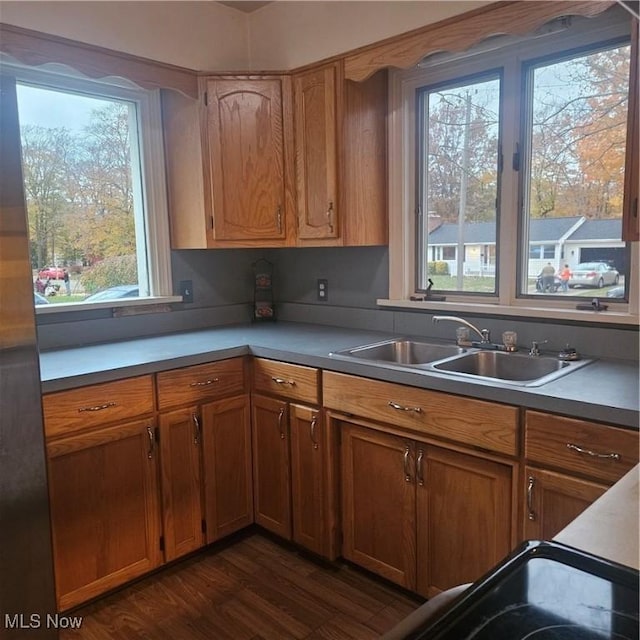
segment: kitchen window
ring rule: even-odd
[[[157,92],[143,90],[126,81],[116,82],[95,81],[74,75],[3,64],[3,73],[15,76],[22,150],[23,180],[29,226],[31,263],[37,309],[48,311],[107,306],[112,307],[158,300],[171,295],[167,212],[159,96]]]
[[[627,314],[637,275],[637,249],[622,241],[622,210],[630,60],[629,15],[619,8],[596,18],[557,19],[529,37],[495,36],[460,54],[439,53],[428,57],[413,70],[392,72],[390,92],[390,300],[380,304],[391,304],[436,292],[463,309],[502,307],[505,313],[534,306],[540,315],[568,318],[577,305],[604,296],[615,310]],[[540,291],[539,275],[550,264],[558,278],[563,270],[579,271],[584,263],[602,263],[610,278],[570,279],[569,284]]]

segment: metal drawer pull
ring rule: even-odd
[[[284,440],[285,438],[285,434],[282,428],[283,419],[285,411],[285,407],[281,407],[279,411],[278,418],[278,426],[280,433],[280,439]]]
[[[317,450],[319,446],[316,439],[316,434],[317,418],[317,414],[313,414],[310,426],[310,436],[314,451]]]
[[[421,413],[423,411],[421,407],[409,407],[401,405],[393,401],[389,401],[387,405],[394,409],[403,411]]]
[[[334,227],[332,218],[333,214],[333,203],[332,201],[328,203],[327,215],[329,231],[331,233],[335,232],[334,231]]]
[[[147,427],[147,432],[149,440],[149,447],[147,455],[147,459],[152,459],[155,447],[155,436],[154,431],[152,427]]]
[[[416,464],[416,478],[419,486],[424,486],[424,481],[422,465],[424,454],[424,452],[421,448],[418,453]]]
[[[407,445],[405,449],[404,456],[404,473],[406,482],[411,482],[411,478],[409,466],[409,461],[410,447]]]
[[[527,491],[527,499],[528,519],[531,521],[535,521],[537,518],[536,514],[533,509],[533,491],[535,482],[535,478],[533,476],[529,476],[528,480]]]
[[[208,386],[217,382],[219,382],[219,378],[215,378],[213,379],[208,379],[204,381],[198,381],[190,383],[189,387],[197,387]]]
[[[100,405],[88,407],[79,408],[77,412],[94,412],[103,410],[108,408],[117,406],[117,402],[107,402],[107,403]]]
[[[577,445],[571,443],[567,443],[567,448],[576,452],[582,454],[595,458],[602,459],[609,459],[617,461],[621,460],[621,455],[617,453],[598,453],[581,447]]]
[[[194,427],[194,445],[198,446],[200,444],[201,428],[200,422],[198,417],[196,413],[192,413],[192,420]]]
[[[289,379],[289,380],[273,376],[270,378],[277,384],[293,386],[297,385],[296,384],[295,380],[293,380]]]

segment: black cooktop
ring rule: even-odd
[[[411,634],[408,640],[639,640],[639,572],[557,543],[533,541],[526,543],[493,571],[470,587],[451,608],[438,619]]]

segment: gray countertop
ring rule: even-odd
[[[353,362],[332,358],[329,353],[393,337],[388,333],[295,323],[274,323],[259,325],[235,325],[126,341],[42,352],[40,358],[42,389],[45,393],[218,360],[248,354],[424,388],[588,419],[636,429],[639,425],[639,374],[637,362],[621,360],[598,360],[563,377],[538,387],[521,387],[478,380],[464,380],[448,374],[411,370],[365,362]]]

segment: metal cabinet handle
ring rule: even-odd
[[[208,386],[215,383],[219,382],[219,378],[214,378],[212,379],[208,379],[204,381],[198,381],[190,383],[189,387],[197,387]]]
[[[411,482],[412,480],[410,473],[409,461],[410,451],[410,447],[408,444],[405,449],[404,456],[404,470],[405,482]]]
[[[599,459],[609,459],[617,461],[621,460],[621,455],[615,452],[609,453],[598,453],[581,447],[575,444],[567,443],[567,448],[571,450],[575,451],[580,454]]]
[[[149,448],[147,454],[147,459],[152,459],[153,457],[155,446],[155,436],[154,429],[149,426],[146,428],[147,432],[149,441]]]
[[[327,214],[328,225],[329,227],[329,232],[332,233],[334,232],[333,215],[333,203],[331,200],[328,205]]]
[[[422,464],[424,455],[424,451],[421,449],[419,449],[417,458],[416,463],[416,479],[419,486],[424,486],[424,480]]]
[[[117,402],[108,402],[101,405],[92,406],[88,407],[83,407],[78,409],[78,412],[94,412],[117,406]]]
[[[279,204],[276,210],[276,219],[277,223],[278,233],[282,233],[282,208]]]
[[[313,414],[310,426],[310,438],[313,445],[313,449],[316,450],[319,448],[316,438],[316,432],[315,434],[317,423],[317,414]]]
[[[278,426],[280,433],[280,439],[284,440],[285,438],[285,434],[282,427],[284,414],[285,412],[285,408],[281,407],[279,411],[278,418]]]
[[[192,412],[192,420],[194,427],[194,445],[198,446],[200,444],[201,436],[201,425],[197,414]]]
[[[295,380],[289,379],[285,379],[273,376],[271,378],[274,383],[282,385],[295,386],[296,384]]]
[[[532,476],[528,476],[527,495],[527,499],[528,519],[531,521],[535,521],[537,518],[535,511],[533,509],[533,491],[535,482],[535,478]]]
[[[410,407],[401,405],[393,401],[389,401],[387,405],[396,410],[401,410],[401,411],[421,413],[423,411],[421,407]]]

